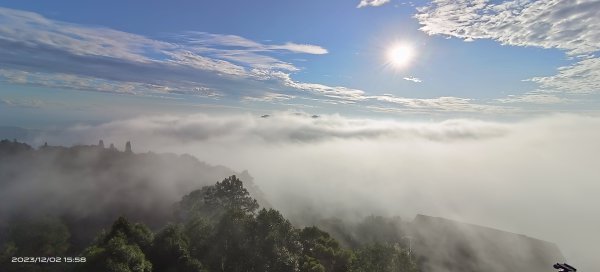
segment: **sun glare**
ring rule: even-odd
[[[388,62],[392,65],[397,68],[401,68],[407,66],[411,62],[415,55],[414,49],[411,45],[407,44],[396,44],[389,48],[387,54]]]

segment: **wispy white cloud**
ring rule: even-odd
[[[566,98],[560,97],[554,94],[550,93],[546,93],[538,91],[530,92],[520,95],[509,95],[504,98],[495,99],[502,103],[520,103],[541,104],[556,104],[569,102],[570,100]]]
[[[313,83],[309,83],[290,81],[284,82],[290,87],[310,92],[310,93],[325,97],[327,98],[334,99],[339,103],[349,104],[353,104],[360,101],[364,101],[368,99],[364,91],[358,89],[354,89],[341,86],[329,86],[321,84]]]
[[[0,61],[3,65],[0,75],[4,80],[17,84],[31,84],[49,87],[132,94],[188,94],[240,101],[261,101],[275,103],[297,98],[318,103],[355,106],[363,109],[386,108],[400,112],[409,110],[432,111],[486,112],[497,111],[499,107],[480,103],[472,99],[453,97],[425,98],[407,98],[372,94],[360,89],[293,80],[291,73],[299,69],[292,64],[278,59],[276,54],[287,53],[322,54],[327,53],[326,49],[315,45],[291,43],[275,44],[264,44],[240,36],[190,32],[168,37],[165,41],[100,27],[89,27],[51,20],[34,13],[0,8]],[[419,82],[419,78],[407,77],[410,81]]]
[[[276,102],[289,100],[295,98],[295,96],[291,95],[276,93],[269,92],[259,97],[252,97],[246,96],[241,99],[245,101],[256,102]]]
[[[369,94],[363,90],[339,86],[331,86],[315,83],[297,82],[290,78],[288,74],[282,73],[265,73],[263,77],[278,80],[283,85],[314,95],[316,101],[329,104],[345,104],[365,106],[368,109],[378,111],[395,112],[400,112],[414,110],[416,109],[422,112],[433,111],[464,112],[473,112],[486,113],[511,111],[512,109],[507,107],[496,105],[477,103],[474,99],[455,97],[419,98],[411,98],[399,97],[391,94],[375,95]],[[380,105],[384,103],[387,105]]]
[[[313,45],[309,44],[300,44],[289,42],[282,45],[273,45],[267,46],[267,48],[272,49],[285,50],[296,53],[302,53],[320,55],[329,53],[328,52],[328,50],[320,46]]]
[[[257,115],[210,116],[203,114],[188,115],[148,116],[125,120],[115,121],[95,126],[83,125],[74,127],[66,133],[74,135],[95,135],[93,137],[118,138],[124,135],[150,135],[157,138],[168,138],[171,142],[252,141],[259,140],[267,143],[280,142],[291,142],[304,143],[326,141],[340,139],[416,138],[442,142],[492,138],[504,136],[509,132],[504,124],[498,123],[485,122],[467,119],[455,119],[437,123],[417,123],[355,118],[349,118],[338,115],[320,115],[315,119],[311,113],[283,111],[270,114],[269,118],[261,118]]]
[[[54,87],[136,94],[148,91],[187,93],[196,93],[215,94],[218,90],[221,95],[236,99],[244,95],[255,95],[260,94],[259,88],[249,89],[242,86],[257,85],[256,81],[270,80],[263,75],[299,70],[294,65],[272,56],[277,53],[286,53],[325,54],[328,50],[316,45],[292,43],[274,44],[261,44],[239,36],[201,33],[193,40],[190,33],[184,33],[177,41],[162,41],[134,34],[101,27],[90,27],[52,20],[31,12],[0,8],[0,61],[3,65],[2,77],[14,84],[35,84]]]
[[[398,112],[415,110],[426,111],[466,112],[494,113],[511,111],[510,108],[487,104],[476,103],[473,99],[456,97],[420,98],[411,98],[399,97],[387,94],[387,95],[374,96],[370,98],[378,101],[387,102],[388,106],[372,106],[371,108],[378,111],[389,112]],[[389,105],[395,105],[398,107],[392,107]]]
[[[244,48],[245,50],[258,52],[273,51],[277,50],[286,51],[294,53],[315,54],[327,54],[328,50],[318,45],[304,44],[289,42],[282,44],[264,44],[240,36],[209,33],[203,32],[189,31],[182,34],[174,36],[179,39],[183,40],[198,47],[208,50],[211,48],[217,48],[221,47],[230,48]]]
[[[468,1],[434,0],[427,6],[418,8],[418,12],[415,16],[421,25],[421,30],[431,35],[442,35],[461,38],[467,41],[479,39],[491,39],[507,45],[530,47],[553,48],[563,50],[578,61],[574,64],[559,68],[558,74],[551,76],[535,77],[528,80],[540,84],[541,89],[555,90],[567,93],[596,93],[600,91],[600,60],[593,54],[600,50],[600,28],[594,26],[600,25],[600,2],[592,0],[567,1],[559,0],[537,1],[528,1],[513,0],[500,2],[485,0]],[[541,101],[531,96],[527,96],[526,102]],[[546,96],[544,100],[549,101],[550,97]]]
[[[361,0],[359,4],[358,3],[357,8],[370,7],[368,6],[375,7],[381,6],[390,2],[390,0]]]
[[[467,39],[492,39],[508,45],[523,46],[531,46],[562,49],[573,55],[589,53],[600,49],[600,29],[591,26],[600,24],[600,17],[598,13],[600,9],[600,2],[592,0],[566,1],[560,0],[536,1],[510,1],[494,2],[487,0],[466,1],[440,0],[434,0],[429,6],[419,8],[416,17],[422,25],[421,30],[431,35],[438,34],[452,36]]]
[[[540,84],[541,88],[547,89],[558,90],[566,93],[579,94],[583,94],[600,93],[600,58],[585,58],[572,65],[558,68],[558,74],[544,77],[535,77],[528,80]]]
[[[71,53],[77,56],[87,56],[108,57],[137,62],[149,62],[153,60],[145,53],[159,53],[163,50],[174,50],[176,46],[168,43],[154,40],[138,35],[112,30],[107,28],[83,27],[77,25],[51,20],[32,12],[21,11],[4,8],[0,8],[0,39],[8,45],[12,43],[30,47],[48,48]]]
[[[158,41],[141,36],[109,29],[86,27],[50,20],[34,13],[4,9],[0,9],[0,16],[5,23],[0,30],[0,43],[4,43],[7,49],[0,53],[0,60],[7,63],[20,63],[17,67],[8,66],[0,71],[0,77],[12,83],[40,85],[45,87],[77,89],[140,95],[148,93],[171,94],[191,94],[213,97],[218,96],[249,101],[259,101],[277,103],[298,97],[328,104],[363,106],[387,102],[390,107],[465,111],[472,102],[468,99],[459,101],[447,98],[429,99],[411,99],[370,95],[363,90],[341,86],[334,86],[293,80],[289,72],[295,70],[295,66],[261,53],[277,51],[296,53],[322,54],[328,52],[323,48],[312,45],[289,43],[277,45],[265,45],[239,36],[202,33],[185,33],[175,37],[176,42]],[[5,25],[16,26],[11,29]]]
[[[34,72],[0,69],[0,81],[5,81],[11,83],[25,84],[60,89],[64,88],[69,89],[92,91],[137,95],[164,94],[184,94],[208,97],[219,97],[221,94],[197,83],[189,82],[169,82],[169,85],[162,85],[134,82],[115,81],[92,77],[82,76],[71,74]]]
[[[289,71],[295,71],[300,70],[292,64],[281,60],[267,54],[285,53],[304,54],[312,54],[319,55],[328,53],[328,50],[320,46],[308,44],[301,44],[290,42],[282,44],[264,44],[236,35],[228,35],[189,31],[184,33],[172,36],[179,42],[186,45],[191,52],[238,63],[254,68],[267,69],[277,69]]]
[[[409,77],[405,77],[402,79],[416,83],[421,83],[422,81],[422,80],[416,77],[410,76]]]
[[[38,99],[16,99],[4,98],[0,98],[0,104],[4,104],[4,105],[13,107],[34,108],[39,108],[43,106],[44,102]]]

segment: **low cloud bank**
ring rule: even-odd
[[[388,120],[350,119],[337,115],[318,116],[300,113],[281,112],[273,115],[265,115],[261,117],[249,115],[222,116],[218,117],[201,114],[185,116],[164,116],[144,117],[107,123],[95,126],[84,125],[74,127],[68,130],[64,136],[71,140],[87,141],[90,136],[102,136],[120,141],[124,138],[144,136],[147,141],[165,140],[177,145],[182,143],[187,144],[217,143],[230,142],[234,144],[285,144],[289,143],[298,144],[321,143],[333,140],[362,140],[399,139],[422,139],[439,142],[444,142],[501,137],[510,132],[505,124],[463,119],[450,120],[437,123],[400,122]],[[145,139],[138,139],[145,143]]]
[[[368,214],[399,215],[408,220],[418,213],[440,216],[516,232],[557,243],[569,261],[582,270],[591,271],[600,269],[600,264],[591,256],[600,251],[600,239],[596,232],[600,227],[600,202],[596,194],[600,192],[598,158],[600,144],[600,117],[574,115],[556,115],[514,122],[493,122],[463,119],[434,122],[379,121],[363,119],[351,119],[335,115],[315,116],[282,112],[262,117],[246,115],[216,116],[203,115],[147,117],[112,122],[95,126],[78,126],[63,132],[45,135],[37,140],[57,144],[92,143],[101,138],[107,143],[131,140],[136,152],[147,151],[189,153],[208,163],[226,165],[239,171],[247,168],[272,205],[289,216],[301,220],[307,216],[336,217],[352,221]]]

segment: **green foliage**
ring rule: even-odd
[[[352,263],[351,272],[414,272],[418,271],[414,262],[412,262],[407,252],[394,245],[374,243],[374,244],[366,245],[357,250],[355,257]]]
[[[325,272],[326,270],[324,266],[316,259],[306,255],[305,254],[302,258],[301,262],[302,262],[300,269],[301,272]]]
[[[225,179],[221,182],[217,182],[214,186],[208,186],[198,190],[194,191],[187,195],[178,203],[176,213],[179,218],[184,221],[192,219],[196,217],[204,217],[212,220],[216,220],[226,212],[232,210],[250,214],[254,213],[259,207],[258,202],[252,198],[247,190],[243,185],[243,182],[234,175]]]
[[[83,255],[87,258],[87,262],[80,266],[80,271],[105,272],[152,272],[152,264],[145,256],[150,250],[153,238],[152,232],[146,227],[140,224],[131,224],[125,218],[120,217],[115,222],[109,232],[98,239],[97,242],[85,250]]]
[[[106,252],[110,255],[106,262],[106,271],[123,272],[135,271],[138,272],[147,272],[152,271],[152,264],[146,259],[144,254],[138,245],[128,243],[128,239],[123,235],[117,235],[109,240],[106,246]]]
[[[155,236],[150,259],[153,265],[155,271],[170,271],[187,272],[204,271],[200,261],[190,256],[189,249],[189,240],[181,225],[176,225],[170,224]]]
[[[217,182],[214,186],[209,189],[207,200],[208,205],[214,207],[224,207],[231,210],[238,210],[247,213],[254,213],[259,207],[257,201],[250,196],[248,190],[243,186],[243,182],[234,175],[225,179],[221,182]]]
[[[230,271],[234,272],[241,271],[254,271],[251,268],[251,262],[252,254],[255,249],[250,247],[248,231],[247,227],[253,219],[253,216],[240,211],[232,210],[228,210],[221,218],[214,228],[214,231],[209,238],[210,247],[203,261],[209,265],[211,271]]]
[[[202,261],[208,265],[211,271],[279,271],[283,272],[290,271],[298,271],[300,255],[302,248],[297,231],[278,211],[262,209],[255,216],[240,210],[228,210],[216,224],[212,233],[206,236],[207,228],[200,224],[201,228],[194,228],[202,230],[199,234],[201,239],[206,239],[207,243],[203,244],[206,248]]]
[[[68,242],[70,235],[66,226],[58,218],[42,218],[34,220],[20,220],[10,225],[8,232],[8,241],[14,245],[14,252],[15,256],[60,256],[66,253],[69,246]]]
[[[202,257],[207,255],[211,247],[211,237],[214,231],[214,228],[206,219],[199,217],[187,222],[184,227],[185,234],[188,238],[189,242],[189,251],[190,255],[200,260]]]
[[[64,256],[69,248],[69,229],[59,219],[51,217],[43,217],[36,219],[21,219],[11,221],[8,227],[4,243],[0,245],[0,271],[7,272],[29,272],[46,271],[51,272],[66,271],[67,267],[65,264],[27,263],[12,263],[12,257],[47,257]]]
[[[63,264],[53,264],[49,265],[44,263],[11,263],[13,257],[33,257],[64,256],[69,247],[69,239],[70,235],[66,226],[58,218],[45,217],[33,220],[17,220],[12,222],[8,228],[6,240],[0,247],[0,271],[9,272],[65,271],[67,267]]]
[[[111,239],[116,236],[123,235],[127,239],[127,243],[136,245],[140,247],[144,252],[148,252],[151,246],[153,239],[153,233],[149,228],[144,225],[139,223],[133,224],[129,223],[124,217],[119,217],[113,224],[108,234],[104,238],[104,242],[107,243]]]
[[[255,248],[252,260],[255,271],[297,271],[299,264],[299,259],[302,248],[302,246],[298,238],[298,234],[290,222],[284,218],[278,211],[271,209],[261,209],[258,213],[255,219],[250,222],[249,229],[249,233],[251,241],[251,247]]]
[[[39,265],[23,264],[10,265],[9,269],[0,268],[1,272],[74,271],[113,272],[265,272],[417,272],[415,264],[396,241],[394,245],[378,243],[390,237],[392,241],[401,239],[398,222],[380,217],[369,217],[355,228],[352,234],[360,240],[375,242],[352,251],[344,248],[328,233],[314,226],[297,229],[275,209],[258,209],[258,204],[234,175],[222,181],[186,195],[175,207],[182,220],[179,224],[168,224],[155,235],[149,228],[142,224],[132,224],[123,217],[119,217],[108,231],[104,231],[81,254],[87,258],[87,263],[67,266],[57,264],[50,269],[43,269]],[[9,230],[6,241],[0,249],[1,260],[20,255],[45,256],[60,256],[68,251],[69,230],[58,220],[49,219],[35,222],[16,222]]]
[[[327,233],[314,226],[312,227],[306,227],[300,231],[300,240],[302,244],[303,251],[302,266],[302,271],[324,271],[339,272],[348,270],[352,257],[352,252],[341,248],[338,242]]]

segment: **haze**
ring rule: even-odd
[[[58,134],[41,136],[33,142],[40,144],[46,141],[53,144],[94,143],[99,136],[107,143],[131,139],[136,152],[156,151],[163,152],[189,153],[203,161],[229,166],[237,171],[248,170],[269,203],[298,222],[314,220],[314,216],[325,218],[334,217],[354,222],[368,215],[400,216],[409,221],[418,213],[444,217],[506,230],[557,243],[569,260],[596,268],[596,263],[589,253],[600,250],[595,232],[600,226],[600,220],[595,216],[600,210],[597,198],[599,169],[596,158],[600,145],[596,140],[599,136],[600,117],[563,114],[529,119],[517,122],[495,122],[459,119],[436,122],[373,121],[364,119],[349,119],[333,115],[315,117],[302,113],[278,112],[267,118],[249,115],[221,116],[196,115],[151,117],[112,122],[95,126],[78,126]]]
[[[275,1],[260,3],[232,0],[212,2],[161,3],[54,1],[0,1],[0,137],[16,138],[34,146],[96,144],[101,139],[122,149],[125,142],[132,141],[134,153],[163,152],[192,155],[209,164],[222,165],[238,173],[247,170],[269,204],[298,224],[309,224],[317,217],[357,221],[368,215],[400,216],[409,221],[417,214],[438,216],[514,232],[557,243],[569,262],[583,271],[600,270],[595,252],[600,252],[600,202],[599,197],[600,109],[600,2],[591,0],[505,1],[403,1],[395,0]]]

